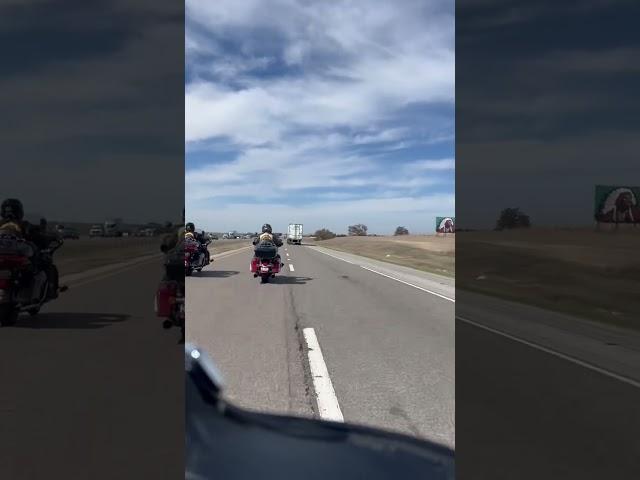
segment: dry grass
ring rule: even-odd
[[[217,254],[251,245],[251,241],[242,239],[234,239],[232,240],[215,240],[209,245],[209,249],[213,254]]]
[[[457,273],[457,287],[471,290],[613,324],[635,328],[640,328],[640,259],[638,253],[640,242],[639,234],[631,232],[595,232],[591,230],[566,230],[532,229],[512,232],[480,232],[458,233],[458,247],[459,265]]]
[[[82,238],[78,240],[65,240],[65,244],[56,252],[54,257],[61,276],[72,274],[115,263],[125,262],[129,259],[133,259],[152,254],[161,254],[160,246],[162,241],[162,236],[152,237],[94,238],[96,239]],[[250,245],[251,241],[243,240],[221,240],[210,243],[213,253],[220,253]]]
[[[142,237],[124,237],[122,238],[82,238],[78,240],[65,240],[64,245],[53,255],[61,276],[72,274],[114,263],[118,263],[131,259],[160,252],[161,237],[146,238]]]
[[[421,236],[415,235],[398,237],[392,236],[370,237],[342,237],[329,240],[314,242],[319,246],[330,248],[412,268],[455,278],[455,236]]]

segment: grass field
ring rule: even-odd
[[[640,257],[638,253],[640,242],[640,232],[595,232],[589,229],[559,230],[541,229],[505,232],[473,232],[457,233],[458,251],[457,287],[608,323],[640,329]]]
[[[53,255],[61,276],[76,273],[110,264],[122,262],[150,254],[160,254],[161,237],[123,237],[119,238],[82,238],[78,240],[65,240],[64,245]]]
[[[243,247],[251,245],[251,241],[243,239],[234,239],[230,240],[215,240],[209,245],[209,249],[213,254],[217,254],[232,250],[238,249]]]
[[[413,235],[411,236],[348,237],[343,237],[320,241],[313,241],[316,245],[392,263],[446,276],[455,277],[455,235],[443,236],[427,235],[421,236]]]

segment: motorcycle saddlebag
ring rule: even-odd
[[[252,273],[256,273],[258,269],[259,260],[257,257],[253,257],[255,258],[252,258],[250,266],[250,272]]]
[[[255,257],[262,259],[271,259],[275,257],[277,253],[277,247],[273,244],[258,244],[255,249]]]
[[[171,317],[172,309],[176,299],[178,286],[176,282],[162,282],[159,286],[156,295],[156,315],[159,317]]]

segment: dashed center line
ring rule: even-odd
[[[343,422],[344,418],[339,405],[320,347],[314,328],[303,328],[303,335],[307,344],[308,354],[308,359],[314,387],[318,409],[319,416],[323,419],[338,422]]]
[[[289,268],[291,272],[294,272],[295,270],[293,265],[291,264],[289,264]]]

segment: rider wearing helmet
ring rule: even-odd
[[[206,240],[204,236],[204,231],[201,235],[195,231],[195,227],[194,223],[190,222],[185,225],[185,232],[184,236],[186,240],[189,238],[195,240],[199,243],[199,247],[200,251],[204,254],[207,260],[207,264],[211,263],[210,262],[210,253],[208,249],[206,244]]]
[[[0,230],[7,232],[12,232],[24,237],[27,237],[33,230],[30,224],[23,220],[24,214],[22,203],[18,199],[8,198],[3,201],[0,207]]]
[[[266,223],[262,226],[262,233],[252,241],[254,245],[264,242],[269,242],[273,243],[278,247],[282,246],[282,242],[280,239],[273,235],[272,228],[270,224]]]
[[[180,226],[182,227],[177,228],[174,232],[167,235],[163,238],[160,249],[165,253],[169,253],[171,251],[176,249],[182,242],[184,238],[184,227]],[[183,208],[182,213],[182,220],[181,224],[184,225],[185,216],[185,212]]]
[[[191,222],[187,222],[185,226],[185,238],[187,238],[196,239],[195,224]]]
[[[253,245],[257,247],[261,244],[268,244],[270,243],[276,246],[276,254],[274,258],[277,262],[281,263],[281,258],[277,251],[277,247],[281,247],[283,244],[282,240],[273,234],[271,224],[265,223],[262,227],[262,233],[257,237],[253,239]]]
[[[9,198],[4,200],[0,206],[0,233],[10,234],[19,236],[32,243],[40,250],[47,248],[49,246],[51,238],[46,234],[46,222],[43,218],[40,223],[40,227],[35,226],[24,220],[24,209],[21,201],[14,198]],[[49,293],[50,298],[56,298],[58,295],[58,270],[50,259],[39,255],[34,259],[38,269],[46,272],[51,286]]]

